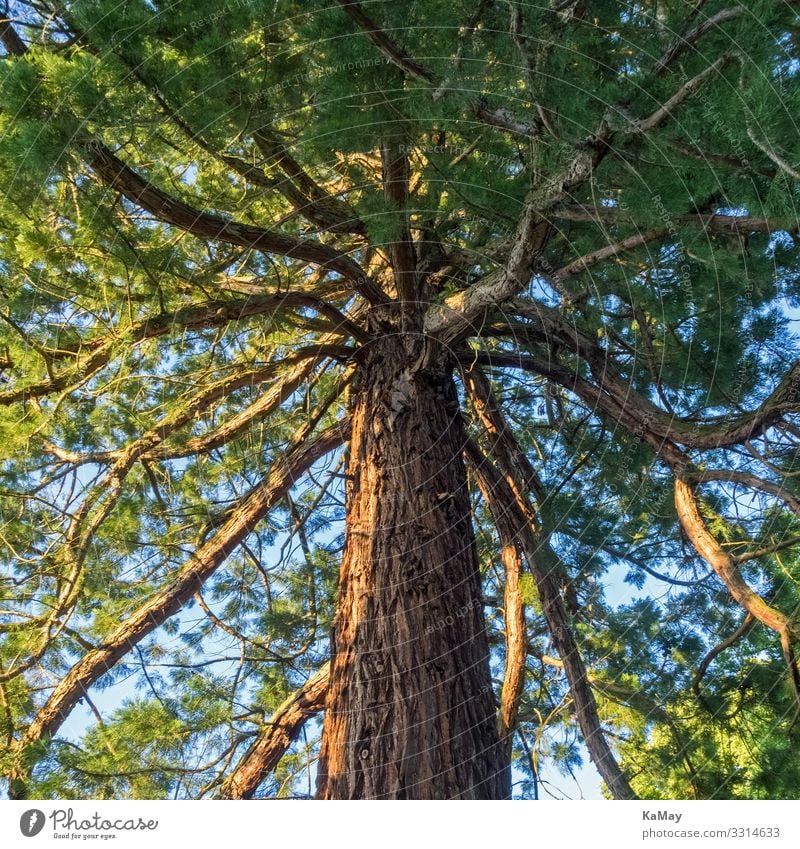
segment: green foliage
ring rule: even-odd
[[[392,295],[391,244],[410,227],[426,307],[502,276],[526,202],[553,186],[564,195],[543,213],[552,230],[516,293],[550,317],[547,326],[497,303],[451,344],[455,361],[498,359],[488,371],[511,433],[537,472],[536,530],[557,555],[558,581],[611,745],[640,795],[649,798],[796,798],[800,777],[795,701],[777,636],[759,623],[715,659],[695,688],[694,676],[709,651],[739,627],[743,613],[682,532],[674,505],[673,473],[658,446],[684,451],[694,472],[717,469],[761,475],[773,492],[718,478],[697,485],[706,529],[739,563],[742,576],[769,604],[797,619],[800,564],[797,554],[797,405],[731,445],[687,445],[687,435],[725,427],[765,403],[798,354],[793,325],[800,302],[796,121],[800,105],[796,20],[789,4],[761,0],[698,38],[663,69],[657,64],[685,34],[729,3],[595,2],[556,14],[548,4],[522,4],[521,30],[512,38],[508,3],[445,2],[363,4],[397,48],[393,61],[337,3],[254,0],[184,2],[81,0],[53,5],[52,21],[28,4],[10,4],[27,52],[0,56],[0,446],[0,737],[8,742],[1,772],[12,773],[12,751],[60,678],[133,615],[175,585],[181,571],[305,440],[345,417],[362,334],[379,325],[348,279],[297,255],[230,240],[221,222],[253,225],[348,257]],[[162,798],[211,796],[274,710],[327,660],[343,540],[347,480],[339,448],[318,460],[226,551],[225,561],[97,680],[54,738],[23,750],[30,793],[46,798]],[[587,775],[589,766],[573,704],[530,573],[519,582],[527,619],[528,660],[513,761],[518,796]],[[504,577],[493,515],[470,479],[493,668],[500,692],[505,656]],[[306,795],[320,730],[311,722],[260,791],[265,795]],[[154,211],[118,176],[109,180],[90,153],[100,144],[168,199]],[[409,199],[405,206],[387,200],[380,150],[385,143],[408,153]],[[602,402],[632,399],[671,431],[647,434]],[[721,58],[722,67],[645,133],[633,129]],[[463,413],[475,443],[491,458],[493,449],[464,394]],[[577,154],[605,151],[575,187],[568,180]],[[597,260],[595,253],[655,229],[660,233]],[[398,54],[421,65],[431,82],[398,68]],[[518,354],[539,363],[531,372],[508,363]],[[593,135],[608,123],[615,129],[601,145]],[[361,337],[340,323],[336,310],[361,328]]]

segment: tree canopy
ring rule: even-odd
[[[798,4],[792,0],[644,0],[354,2],[38,0],[6,3],[0,18],[0,435],[0,765],[10,795],[52,798],[162,798],[312,796],[314,792],[347,504],[352,403],[363,379],[362,353],[390,329],[433,341],[453,361],[467,477],[500,738],[509,749],[516,798],[542,796],[591,758],[612,798],[797,798],[800,785],[800,483],[800,363],[794,325],[800,306]],[[390,423],[406,409],[403,385],[386,400]],[[453,625],[444,618],[429,623],[430,636]]]

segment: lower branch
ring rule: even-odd
[[[505,526],[505,533],[519,545],[532,572],[540,599],[544,616],[554,644],[563,662],[574,703],[579,726],[590,755],[613,797],[619,799],[633,799],[637,797],[619,766],[605,737],[585,665],[574,638],[565,606],[555,576],[556,569],[554,552],[537,538],[530,522],[520,509],[509,486],[495,467],[484,456],[473,442],[468,442],[466,451],[484,496],[488,502],[498,528]]]
[[[695,549],[716,573],[728,589],[729,593],[749,614],[779,635],[784,656],[789,671],[796,700],[800,710],[800,675],[792,643],[800,634],[796,625],[788,616],[771,606],[744,581],[740,574],[735,561],[708,531],[700,514],[694,492],[689,484],[679,478],[675,481],[675,503],[680,523]]]
[[[758,490],[769,494],[782,501],[794,515],[800,518],[800,500],[782,486],[748,472],[731,469],[704,469],[686,476],[688,481],[698,483],[708,481],[715,481],[728,482],[745,486],[752,490]]]
[[[505,574],[504,599],[504,614],[506,657],[498,720],[498,735],[507,752],[507,758],[510,764],[513,736],[516,729],[519,706],[524,691],[527,648],[527,639],[525,623],[525,606],[523,602],[520,586],[522,559],[519,552],[512,539],[503,539],[501,555]]]
[[[323,709],[328,687],[330,665],[326,663],[315,675],[278,707],[272,716],[262,727],[256,739],[233,770],[223,781],[217,794],[218,799],[250,799],[268,774],[275,768],[292,743],[296,740],[307,720]]]
[[[10,776],[12,791],[17,798],[24,798],[24,784],[28,771],[25,764],[27,752],[33,744],[51,737],[59,729],[83,694],[134,647],[181,609],[184,605],[277,503],[283,499],[298,479],[318,460],[342,444],[347,437],[348,422],[333,425],[310,444],[306,444],[308,434],[301,432],[264,481],[247,494],[217,533],[196,551],[166,588],[137,609],[119,627],[76,663],[61,680],[13,750],[15,763]]]
[[[486,378],[479,369],[475,368],[465,374],[465,385],[477,415],[487,433],[498,468],[485,458],[473,443],[468,444],[468,456],[474,465],[484,495],[489,503],[502,539],[504,535],[519,546],[532,572],[542,606],[543,613],[554,643],[564,663],[581,731],[590,754],[613,796],[625,799],[637,798],[609,747],[602,729],[593,693],[587,679],[587,671],[574,638],[557,577],[560,571],[557,557],[546,538],[542,539],[537,531],[538,521],[528,496],[532,489],[542,498],[541,485],[524,452],[516,441]]]
[[[703,659],[700,664],[691,685],[693,690],[699,701],[703,703],[705,707],[709,707],[700,690],[700,684],[708,669],[711,664],[718,656],[731,647],[748,633],[755,621],[754,615],[747,613],[739,627],[728,637],[711,649]]]

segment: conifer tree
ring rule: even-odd
[[[0,770],[11,798],[533,798],[589,758],[610,798],[796,798],[799,779],[800,511],[800,361],[791,323],[799,306],[798,3],[793,0],[426,1],[208,0],[5,2],[0,11],[0,433]]]

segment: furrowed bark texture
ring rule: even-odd
[[[332,666],[324,726],[318,790],[320,799],[497,799],[509,797],[506,763],[497,733],[478,566],[462,452],[465,440],[451,368],[441,363],[422,370],[424,344],[419,336],[389,335],[361,350],[360,373],[353,404],[353,432],[349,462],[345,549],[341,568],[338,609],[332,636]]]

